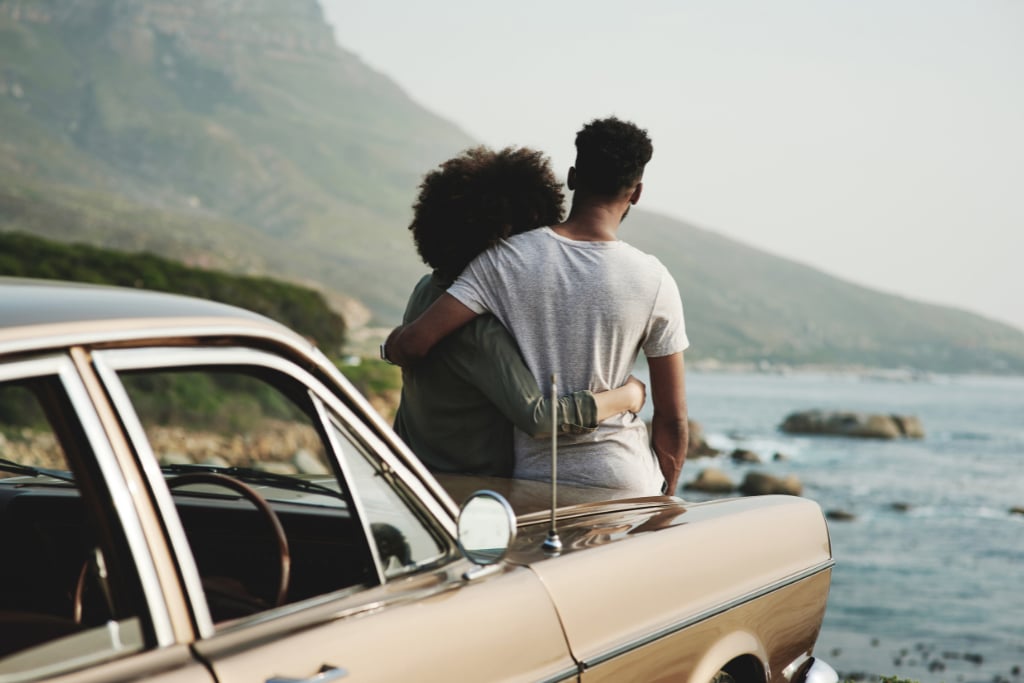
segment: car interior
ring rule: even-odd
[[[56,378],[43,377],[0,383],[0,536],[4,542],[4,560],[0,565],[0,659],[21,650],[116,621],[145,616],[145,601],[117,516],[69,400],[64,395]],[[320,485],[320,489],[292,491],[272,485],[292,478],[210,460],[216,464],[167,466],[165,477],[198,570],[213,622],[221,623],[322,594],[378,581],[370,545],[345,493]],[[400,531],[390,524],[373,524],[381,559],[407,560],[409,552]],[[254,473],[256,484],[245,484],[243,473]],[[269,502],[257,489],[278,494]]]

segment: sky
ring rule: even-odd
[[[631,4],[601,0],[524,0],[497,3],[469,0],[426,3],[391,0],[320,0],[342,46],[398,83],[415,100],[489,146],[525,145],[546,151],[561,176],[573,164],[575,132],[588,120],[616,114],[649,130],[655,154],[647,168],[641,205],[873,289],[921,301],[958,307],[1024,328],[1024,0],[640,0]]]

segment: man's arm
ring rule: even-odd
[[[423,358],[439,341],[477,317],[476,313],[448,293],[444,293],[425,311],[414,321],[396,328],[389,335],[383,348],[387,360],[399,366],[409,366]]]
[[[666,481],[668,495],[675,495],[681,470],[687,453],[688,437],[687,409],[685,391],[685,373],[683,353],[679,352],[668,356],[648,358],[651,396],[654,410],[652,422],[652,446]]]

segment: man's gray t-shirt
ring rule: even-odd
[[[649,357],[661,357],[683,351],[688,345],[681,301],[675,281],[658,259],[620,241],[576,241],[560,236],[548,227],[513,236],[479,255],[447,291],[475,313],[492,312],[513,334],[542,391],[550,391],[552,373],[557,376],[557,395],[585,389],[599,392],[624,385],[641,349]],[[582,435],[559,435],[558,480],[621,489],[648,495],[660,493],[664,481],[642,419],[627,412],[601,423],[596,431]],[[550,480],[550,441],[534,439],[515,430],[516,478]]]

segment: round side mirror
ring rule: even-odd
[[[492,491],[483,490],[472,494],[462,506],[457,523],[457,532],[459,547],[465,557],[477,565],[489,565],[499,563],[505,556],[516,536],[516,520],[514,512],[506,499],[499,494]]]

